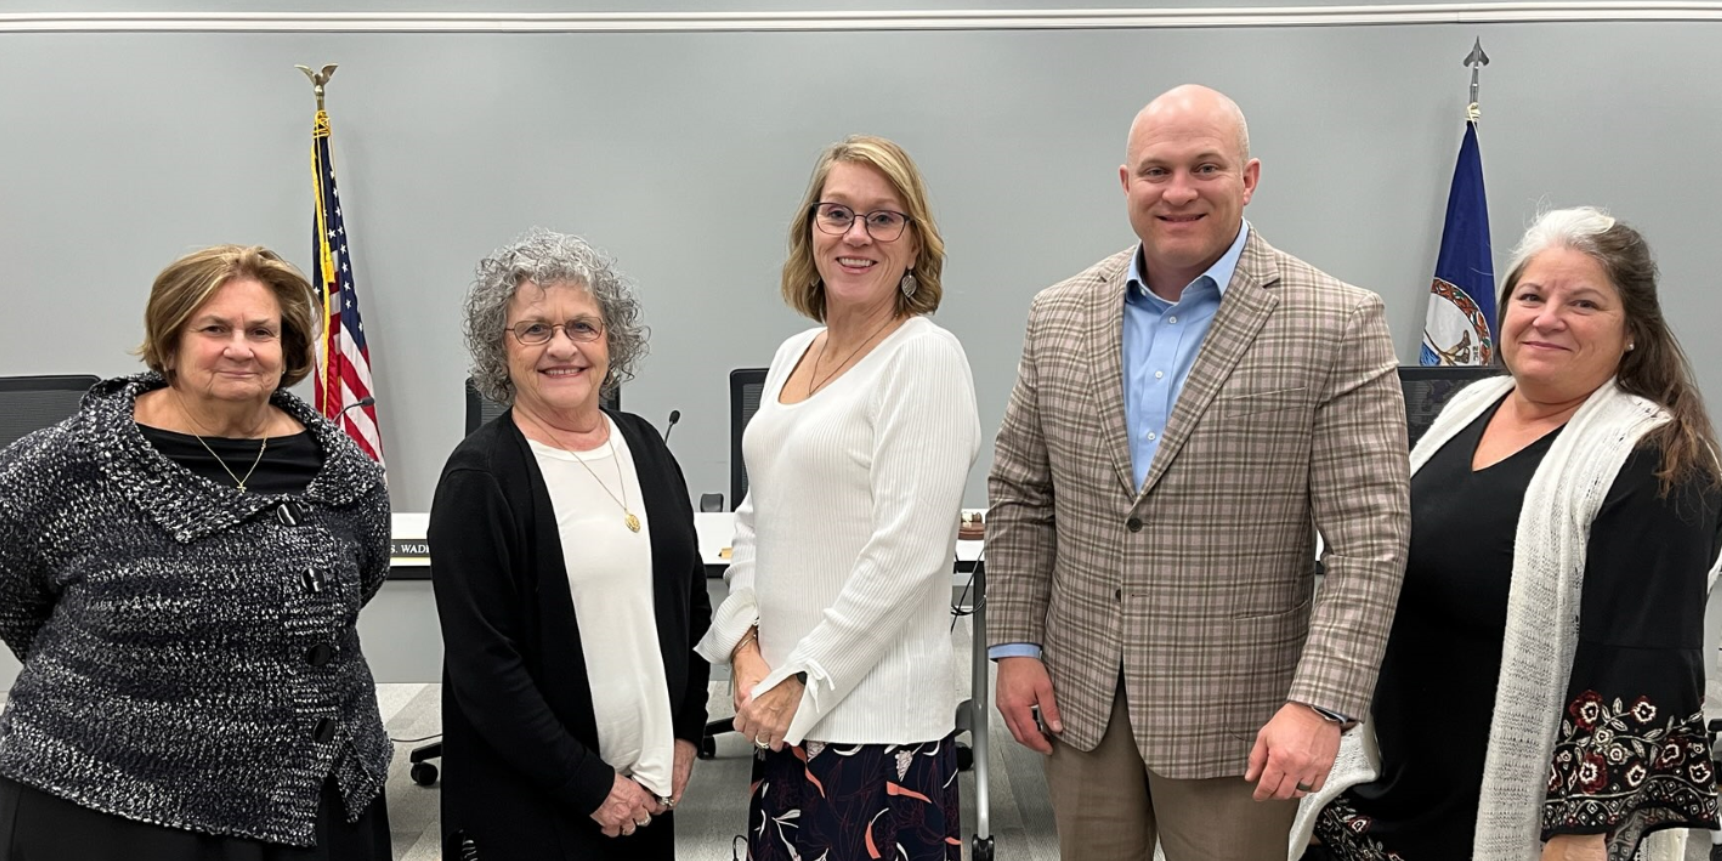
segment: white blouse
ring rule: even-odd
[[[751,491],[739,507],[728,580],[731,592],[696,651],[714,663],[725,663],[747,628],[758,623],[761,653],[773,670],[753,692],[762,693],[798,671],[808,673],[807,688],[785,738],[794,745],[806,738],[835,743],[908,743],[940,739],[953,729],[956,698],[955,666],[950,633],[950,577],[964,486],[979,449],[980,432],[971,371],[956,336],[921,317],[909,319],[848,371],[804,401],[786,405],[778,401],[784,383],[820,330],[816,328],[792,337],[780,347],[769,371],[759,410],[748,425],[743,444]]]
[[[611,443],[590,451],[572,452],[529,441],[546,482],[556,518],[595,712],[601,758],[621,774],[630,776],[653,794],[670,797],[674,749],[673,719],[654,611],[650,527],[629,448],[616,425],[606,415]],[[642,526],[638,534],[628,529],[619,499],[625,499]]]

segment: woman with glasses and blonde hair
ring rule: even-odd
[[[697,651],[715,663],[732,664],[736,729],[756,745],[748,828],[749,857],[757,861],[788,859],[959,859],[961,851],[953,730],[956,700],[955,670],[949,631],[950,571],[964,485],[980,444],[971,370],[958,339],[927,319],[939,306],[944,249],[917,166],[899,146],[883,138],[855,135],[824,150],[792,224],[780,288],[788,305],[823,325],[793,336],[778,349],[743,443],[750,492],[738,507],[727,598]]]
[[[444,639],[442,828],[447,859],[665,861],[675,856],[672,810],[683,795],[705,724],[709,665],[690,650],[709,625],[710,607],[687,488],[677,462],[648,421],[600,407],[600,395],[627,380],[647,347],[635,292],[610,261],[579,237],[535,229],[481,261],[466,300],[465,332],[478,392],[511,408],[467,437],[449,458],[435,493],[429,527],[435,595]]]
[[[388,861],[392,856],[383,788],[392,753],[355,626],[358,613],[383,584],[388,568],[389,503],[381,469],[335,425],[286,390],[313,371],[314,291],[299,271],[265,248],[222,245],[185,255],[158,274],[145,307],[144,373],[107,380],[90,389],[76,415],[0,450],[0,636],[24,664],[0,717],[0,859],[78,859],[82,861]]]

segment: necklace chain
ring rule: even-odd
[[[620,499],[609,487],[585,462],[578,451],[563,444],[548,426],[534,418],[533,420],[559,447],[573,454],[575,460],[620,508],[624,515],[624,523],[631,532],[638,533],[641,529],[641,522],[636,514],[631,511],[627,501],[627,488],[619,457],[616,453],[610,433],[606,433],[605,443],[615,467],[621,492]]]
[[[826,333],[826,340],[814,361],[812,384],[808,393],[809,397],[831,382],[838,374],[860,351],[864,349],[886,328],[897,319],[893,316],[886,319],[884,323],[876,329],[840,362],[823,381],[819,381],[819,370],[823,356],[830,341],[830,329]]]
[[[268,436],[262,436],[258,452],[251,466],[243,477],[236,474],[204,439],[202,435],[193,430],[192,435],[234,481],[240,494],[247,492],[247,483],[258,467],[267,448]],[[177,390],[173,391],[178,400],[180,409],[190,423],[199,429],[203,429],[202,425],[185,405]],[[266,414],[264,423],[260,423],[259,428],[267,424],[268,418]]]

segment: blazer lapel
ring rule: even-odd
[[[1116,474],[1127,495],[1134,497],[1137,490],[1134,486],[1123,391],[1122,332],[1125,282],[1128,276],[1130,255],[1119,255],[1116,269],[1098,273],[1101,281],[1091,293],[1088,309],[1087,336],[1090,353],[1093,398],[1098,410],[1103,445],[1114,465]]]
[[[1165,433],[1151,465],[1141,493],[1145,495],[1165,473],[1198,422],[1280,301],[1274,290],[1280,278],[1270,247],[1252,230],[1220,306],[1168,420]]]

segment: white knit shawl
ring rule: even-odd
[[[1671,418],[1653,402],[1621,391],[1612,379],[1592,394],[1571,418],[1538,467],[1528,487],[1516,530],[1503,657],[1491,726],[1473,852],[1473,861],[1534,861],[1541,853],[1541,819],[1550,764],[1578,639],[1581,590],[1590,525],[1628,456],[1645,435]],[[1308,845],[1316,814],[1348,787],[1377,778],[1380,754],[1368,722],[1343,736],[1339,757],[1322,791],[1304,798],[1290,840],[1289,859],[1296,861]],[[1432,455],[1514,387],[1511,376],[1478,381],[1453,397],[1410,454],[1413,475]],[[1686,830],[1668,828],[1645,839],[1646,861],[1679,861],[1683,853]]]

